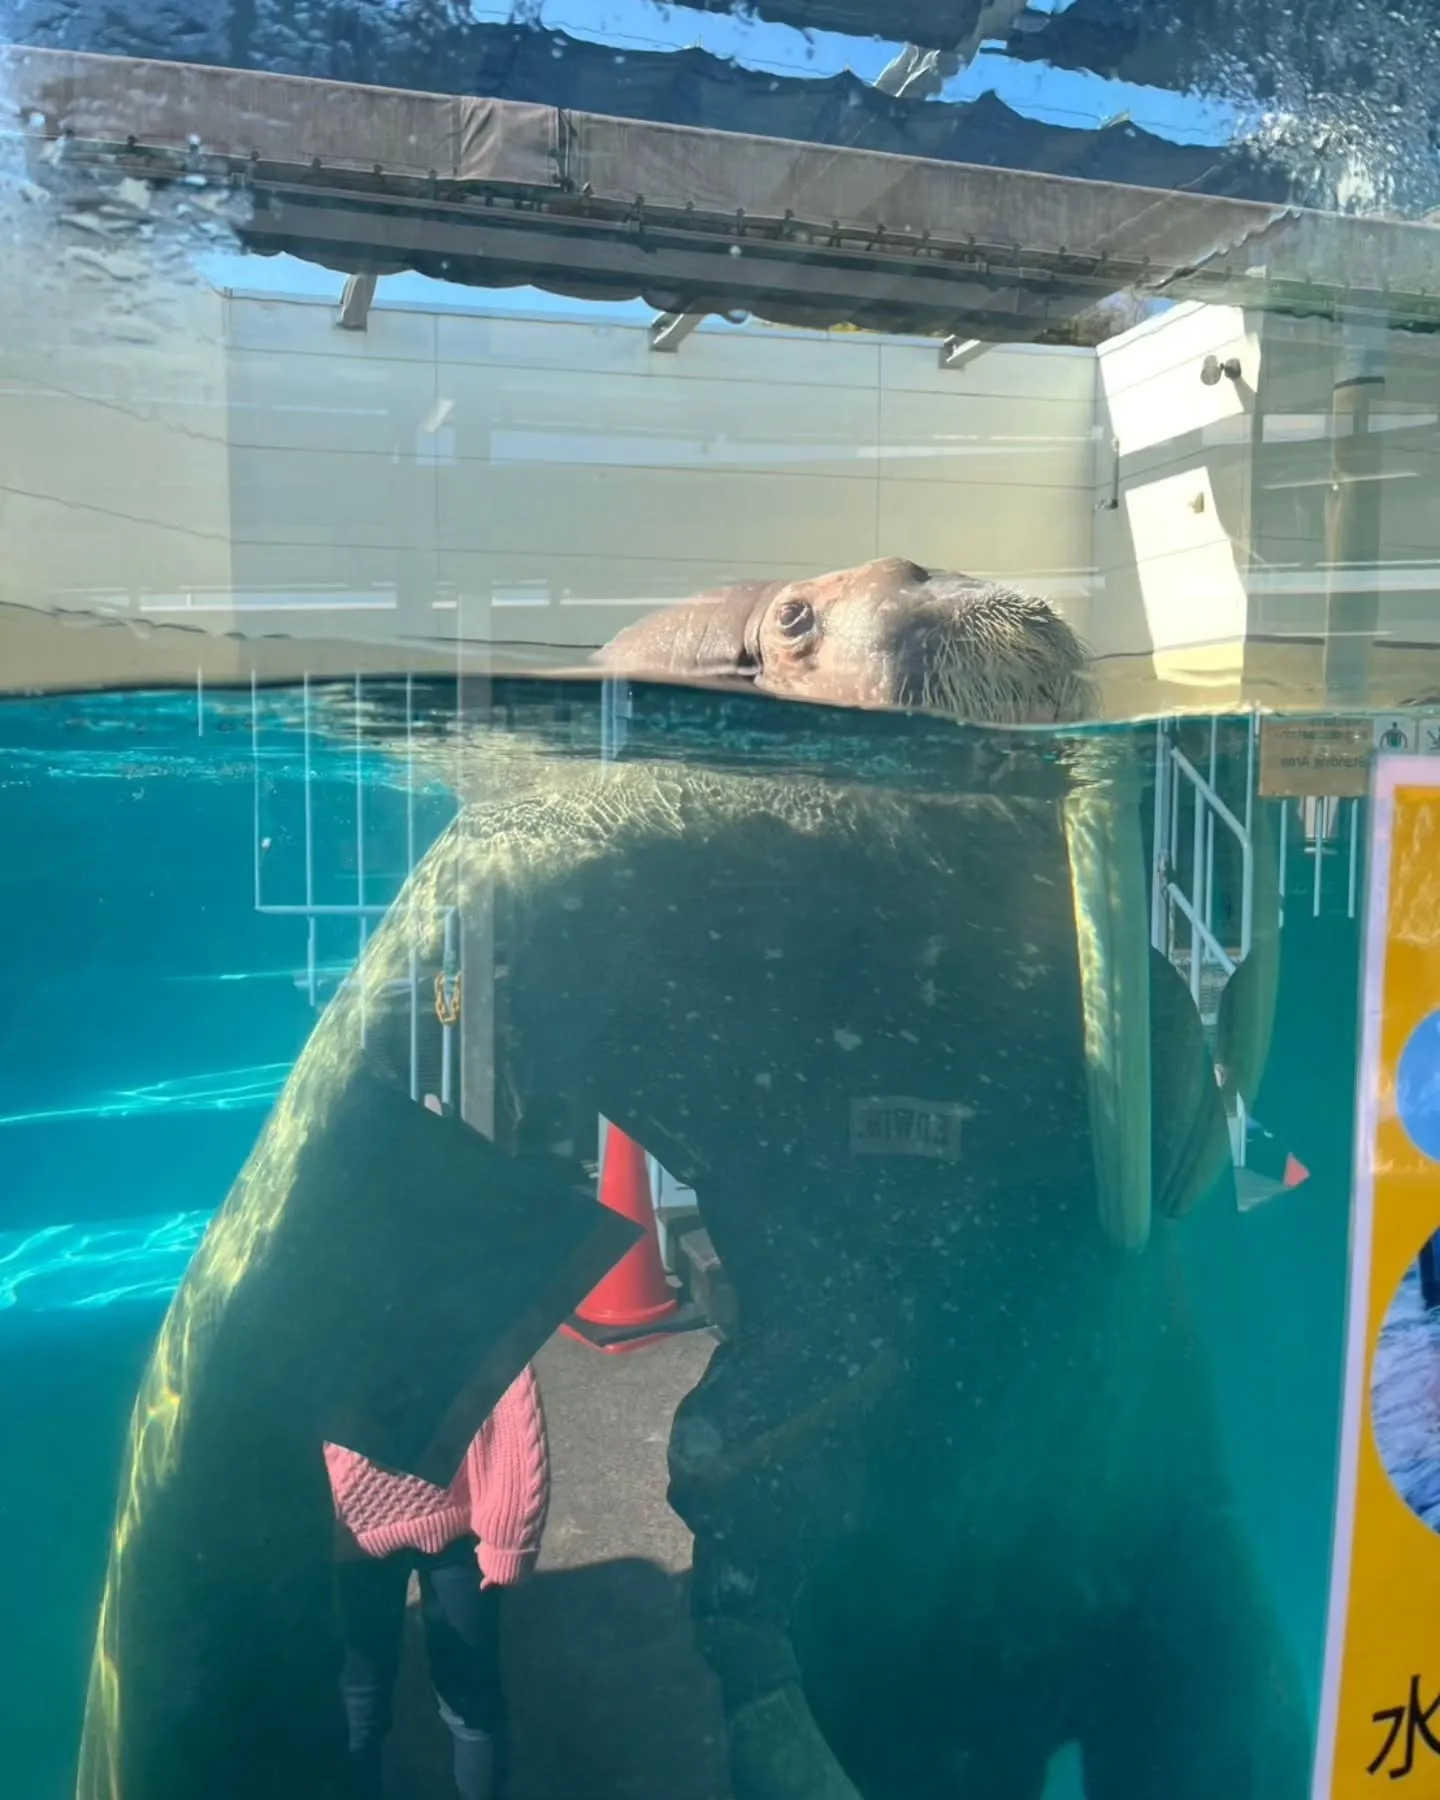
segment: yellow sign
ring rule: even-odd
[[[1440,765],[1426,755],[1390,755],[1381,749],[1375,766],[1368,879],[1344,1417],[1324,1685],[1312,1800],[1351,1800],[1387,1793],[1440,1796],[1440,1237]]]
[[[1259,792],[1262,796],[1296,798],[1321,797],[1362,797],[1367,791],[1372,748],[1372,725],[1367,717],[1262,718],[1260,725]]]

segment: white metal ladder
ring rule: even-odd
[[[1253,819],[1257,726],[1254,714],[1248,718],[1244,800],[1238,813],[1219,794],[1219,720],[1210,719],[1208,769],[1203,774],[1179,746],[1177,720],[1157,722],[1151,908],[1151,941],[1185,977],[1208,1034],[1215,1029],[1220,992],[1251,949],[1253,939],[1254,875]],[[1224,943],[1216,924],[1216,833],[1228,833],[1238,847],[1241,869],[1238,938]],[[1245,1167],[1247,1122],[1244,1104],[1239,1099],[1229,1122],[1236,1169]],[[1188,847],[1182,832],[1182,818],[1189,811]]]

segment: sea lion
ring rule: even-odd
[[[285,1217],[296,1189],[295,1145],[321,1151],[364,1074],[366,1012],[405,977],[417,935],[449,907],[489,909],[495,939],[494,1140],[486,1178],[511,1158],[564,1167],[601,1113],[655,1152],[697,1195],[738,1297],[738,1326],[675,1421],[671,1500],[696,1532],[694,1596],[701,1644],[721,1680],[736,1800],[885,1800],[893,1792],[1034,1798],[1058,1744],[1078,1739],[1091,1800],[1300,1800],[1309,1752],[1295,1681],[1229,1507],[1202,1360],[1185,1320],[1173,1218],[1213,1186],[1227,1154],[1217,1092],[1196,1015],[1170,966],[1149,951],[1135,795],[1124,744],[885,719],[847,764],[802,754],[809,708],[787,709],[774,766],[746,766],[747,721],[765,703],[741,695],[667,699],[704,721],[725,757],[688,762],[645,738],[643,692],[621,760],[527,754],[511,734],[460,729],[445,755],[465,800],[461,816],[424,857],[302,1053],[207,1261],[170,1327],[172,1355],[191,1321],[225,1313],[227,1244]],[[816,583],[858,621],[877,581],[893,625],[889,686],[866,675],[863,700],[985,716],[962,698],[989,694],[994,712],[1065,712],[1084,652],[1049,608],[1011,606],[1008,648],[968,628],[966,603],[986,586],[908,565]],[[263,1757],[229,1721],[223,1738],[238,1774],[147,1789],[140,1779],[83,1791],[209,1800],[214,1793],[266,1797],[306,1790],[277,1742]],[[126,1736],[108,1682],[154,1691],[164,1674],[133,1636],[98,1667],[89,1768]],[[138,1417],[141,1475],[119,1527],[110,1592],[123,1592],[130,1543],[155,1513],[155,1477],[144,1451],[165,1383],[149,1382]],[[927,785],[902,778],[906,739],[920,725],[944,737],[947,777]],[[780,694],[778,664],[762,631],[749,684]],[[842,656],[810,658],[834,702]],[[1043,678],[1027,693],[1017,674],[1031,651]]]
[[[648,1062],[610,1069],[605,1107],[690,1178],[737,1289],[739,1328],[676,1417],[670,1500],[695,1532],[696,1627],[725,1693],[736,1800],[1039,1795],[1051,1753],[1078,1740],[1089,1798],[1304,1794],[1310,1739],[1297,1675],[1234,1518],[1203,1360],[1188,1323],[1170,1221],[1229,1170],[1224,1119],[1196,1011],[1169,961],[1134,949],[1144,905],[1133,824],[1112,794],[1048,808],[916,802],[884,829],[809,828],[768,852],[768,880],[718,857],[713,879],[733,898],[707,914],[687,891],[688,927],[727,944],[717,980],[679,982],[695,1030],[715,1041],[738,990],[761,1091],[706,1058],[712,1137],[700,1159],[695,1105],[658,1107]],[[614,675],[740,680],[768,693],[865,705],[907,703],[1013,722],[1079,718],[1092,702],[1083,648],[1043,600],[890,562],[800,583],[753,584],[665,609],[620,633],[596,659]],[[633,1004],[660,1067],[684,1066],[683,1040],[664,1041],[672,1003],[649,981]],[[892,1138],[893,1161],[845,1136],[845,1093],[902,1095],[860,1109]],[[1153,1168],[1126,1132],[1126,1109],[1153,1123]],[[951,1158],[913,1144],[922,1124],[957,1134]],[[1077,1110],[1076,1070],[1089,1063],[1089,1108]],[[1075,908],[1056,907],[1068,861]],[[627,893],[660,872],[631,866]],[[749,1123],[725,1142],[725,1114]],[[1269,957],[1250,974],[1273,988]],[[1083,1202],[1094,1191],[1103,1233]]]
[[[593,661],[608,672],[638,679],[684,678],[743,684],[770,695],[857,707],[911,708],[995,724],[1075,722],[1095,715],[1098,699],[1080,639],[1043,598],[960,572],[932,572],[905,558],[885,558],[806,580],[742,583],[660,609],[625,628],[597,652]],[[1137,1019],[1148,1016],[1149,938],[1133,897],[1117,891],[1142,855],[1138,814],[1131,804],[1093,792],[1072,797],[1064,807],[1071,884],[1075,891],[1095,1157],[1104,1165],[1098,1197],[1110,1233],[1134,1248],[1148,1235],[1151,1184],[1149,1131],[1149,1056],[1143,1033],[1117,1033],[1120,1010]]]

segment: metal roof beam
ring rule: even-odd
[[[546,215],[408,207],[382,210],[358,197],[269,192],[256,182],[254,215],[237,233],[253,250],[288,253],[346,271],[365,264],[408,266],[474,286],[534,284],[595,299],[643,297],[666,315],[697,316],[734,309],[818,328],[845,321],[869,329],[937,330],[963,319],[971,335],[1010,339],[1032,337],[1069,307],[1077,310],[1107,291],[1114,280],[1074,275],[1062,279],[1038,270],[981,268],[918,258],[838,257],[818,259],[783,243],[757,240],[735,259],[723,238],[653,229],[644,245],[623,232]]]
[[[956,371],[965,367],[989,347],[986,341],[975,338],[963,338],[957,335],[952,335],[944,340],[939,350],[938,365],[942,370]]]
[[[337,313],[336,324],[339,328],[352,331],[367,330],[369,313],[377,287],[377,278],[375,274],[357,273],[347,279]]]
[[[652,351],[674,353],[705,318],[705,312],[666,312],[653,322],[650,328],[650,347]]]

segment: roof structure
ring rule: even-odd
[[[848,74],[819,79],[743,67],[699,48],[650,51],[623,40],[586,42],[544,28],[539,5],[520,7],[508,25],[477,20],[464,0],[339,0],[320,8],[301,0],[207,0],[203,7],[177,9],[167,0],[0,0],[0,42],[248,69],[433,92],[464,92],[661,122],[695,125],[925,156],[1272,199],[1284,197],[1328,209],[1421,214],[1440,205],[1440,0],[1073,0],[687,0],[667,8],[667,35],[680,44],[687,22],[733,18],[774,27],[853,40],[860,63],[876,43],[909,45],[927,67],[869,83]],[[945,82],[983,48],[989,67],[1078,73],[1147,87],[1161,116],[1165,97],[1207,96],[1233,104],[1241,123],[1229,148],[1183,145],[1131,125],[1072,131],[1026,119],[995,102],[947,100]]]
[[[1124,120],[1096,129],[1061,126],[1024,116],[990,93],[971,101],[924,104],[888,93],[848,72],[817,78],[752,69],[697,47],[675,50],[624,49],[535,26],[401,12],[376,31],[368,0],[348,0],[326,12],[327,30],[345,43],[296,39],[285,49],[252,39],[243,54],[235,21],[175,60],[552,106],[566,110],[932,159],[1275,201],[1292,198],[1288,176],[1279,163],[1248,148],[1178,143]],[[65,33],[42,30],[23,40],[44,47],[56,35],[83,41],[52,46],[144,57],[167,54],[148,31],[126,30],[129,11],[109,12],[87,33],[71,13]]]
[[[199,66],[31,50],[0,52],[0,75],[33,149],[64,139],[67,164],[161,179],[207,177],[245,198],[240,240],[258,252],[288,252],[351,273],[411,270],[477,286],[533,285],[578,298],[643,299],[663,314],[747,311],[777,323],[816,327],[840,325],[998,341],[1032,340],[1120,287],[1332,315],[1361,310],[1427,329],[1440,321],[1440,228],[1324,214],[1192,192],[1046,175],[612,117],[516,101],[412,92]]]

